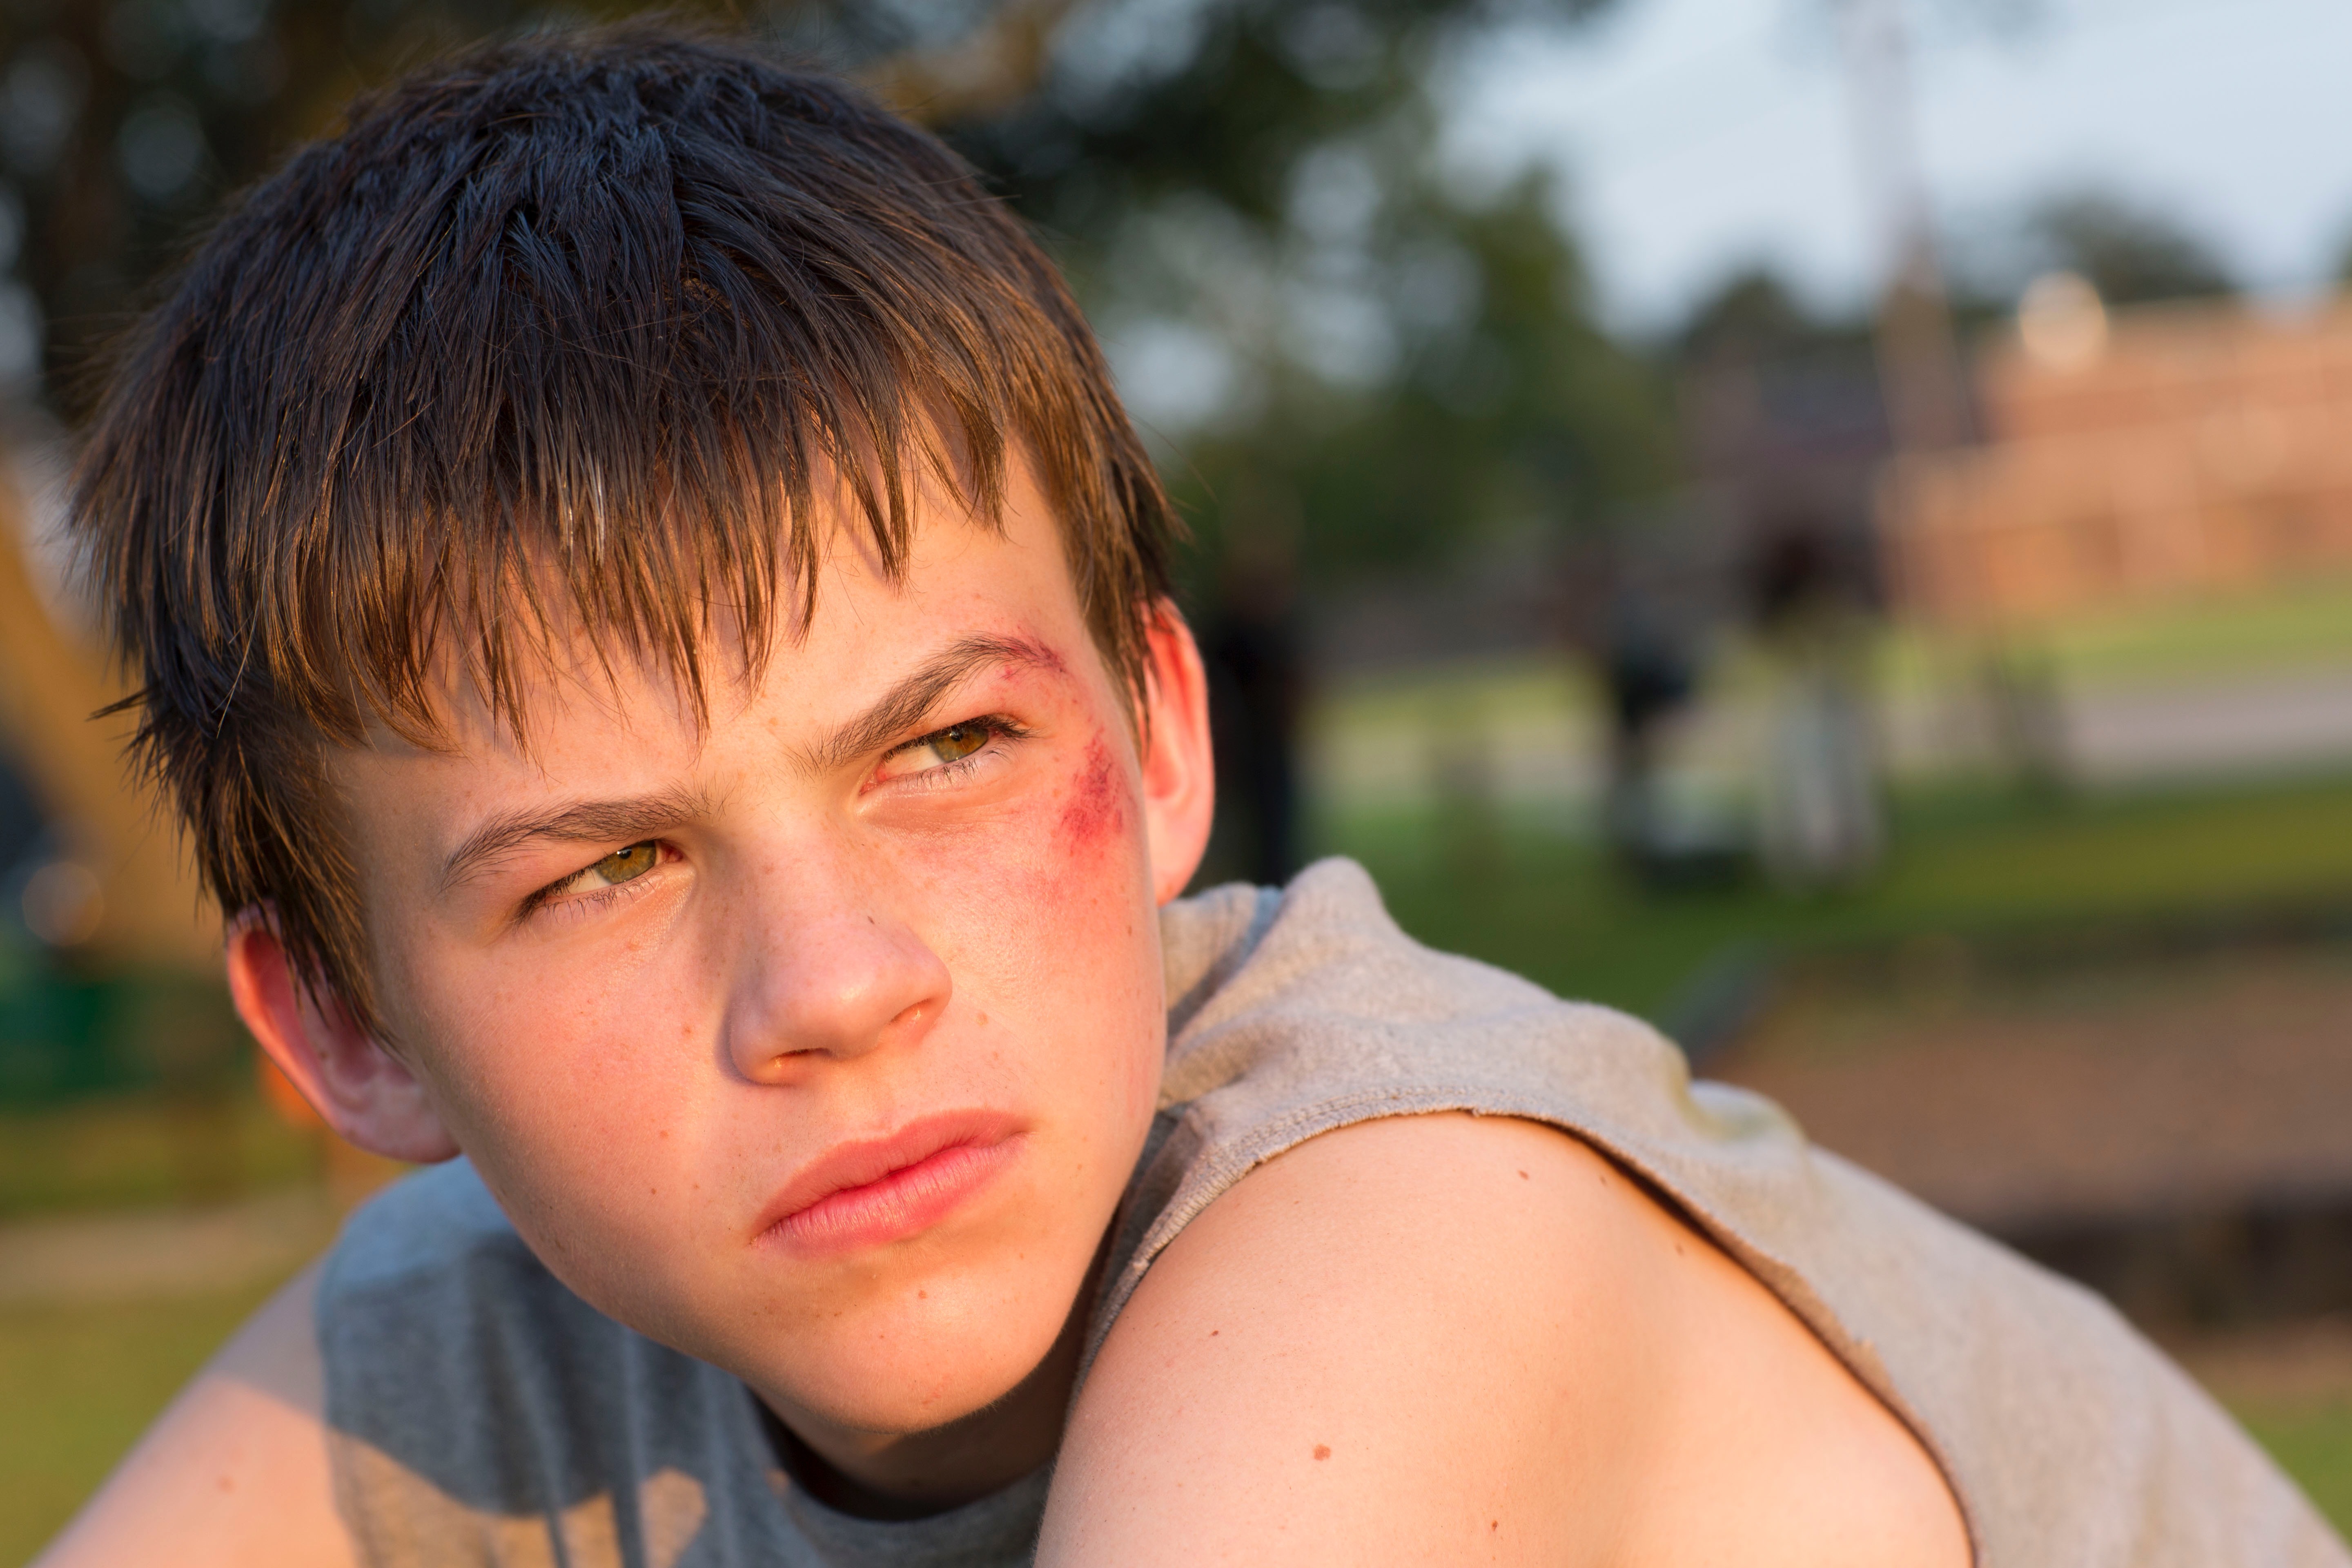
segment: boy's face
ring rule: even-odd
[[[295,1073],[340,1127],[382,1148],[426,1152],[443,1134],[468,1154],[531,1248],[586,1300],[640,1331],[742,1375],[785,1416],[877,1433],[932,1428],[1000,1398],[1045,1357],[1078,1295],[1153,1114],[1165,1036],[1156,906],[1182,888],[1206,837],[1209,788],[1197,662],[1172,616],[1158,632],[1144,751],[1082,618],[1053,518],[1025,478],[1013,488],[1002,538],[930,496],[903,583],[885,581],[849,529],[839,530],[803,638],[780,637],[756,683],[714,686],[707,723],[653,670],[550,677],[530,694],[528,750],[478,712],[458,714],[457,745],[436,753],[389,742],[335,761],[396,1061],[313,1010],[290,1032],[266,931],[232,942],[231,973],[257,1033],[310,1037]]]

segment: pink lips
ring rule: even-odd
[[[1011,1118],[996,1112],[956,1111],[921,1118],[887,1137],[839,1143],[799,1172],[760,1217],[759,1237],[803,1254],[835,1255],[883,1245],[919,1234],[940,1222],[1010,1163],[1020,1144],[1020,1129]]]

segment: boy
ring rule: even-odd
[[[1181,903],[1211,815],[1201,666],[1166,594],[1167,511],[1086,330],[1047,263],[946,152],[854,95],[731,45],[640,28],[489,49],[375,98],[245,199],[133,343],[85,457],[75,515],[142,689],[140,745],[184,814],[230,922],[226,966],[241,1012],[269,1055],[346,1138],[433,1168],[361,1210],[329,1258],[263,1311],[157,1426],[47,1562],[495,1563],[1423,1562],[1875,1563],[2345,1562],[2326,1531],[2225,1419],[2097,1305],[1819,1153],[1759,1100],[1684,1082],[1678,1057],[1639,1026],[1409,943],[1351,866]]]

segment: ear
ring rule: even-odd
[[[268,909],[247,909],[229,923],[226,953],[228,982],[238,1014],[269,1058],[334,1131],[360,1148],[397,1160],[421,1163],[450,1159],[460,1152],[430,1103],[423,1084],[404,1063],[358,1025],[341,998],[305,984],[293,967]]]
[[[1141,704],[1147,726],[1141,763],[1141,785],[1155,899],[1163,905],[1179,895],[1191,879],[1206,848],[1213,812],[1214,786],[1205,675],[1194,638],[1173,604],[1163,599],[1155,605],[1147,635],[1147,685]]]

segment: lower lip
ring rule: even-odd
[[[1020,1139],[1014,1135],[988,1145],[961,1144],[945,1148],[865,1185],[839,1190],[772,1225],[767,1236],[804,1255],[835,1255],[870,1248],[913,1237],[939,1224],[993,1178],[1014,1156]]]

